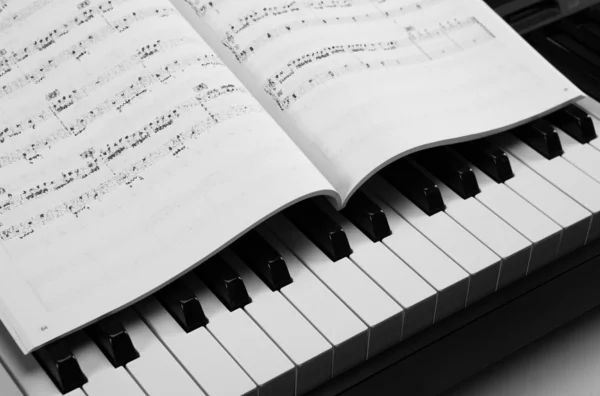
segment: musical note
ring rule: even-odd
[[[0,21],[0,31],[3,31],[9,28],[15,24],[20,22],[28,18],[48,5],[55,0],[37,0],[28,6],[22,9],[17,13],[8,16]]]

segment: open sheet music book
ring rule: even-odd
[[[315,195],[328,195],[339,209],[367,178],[392,160],[421,148],[474,138],[506,129],[584,97],[580,91],[539,56],[481,0],[0,0],[0,318],[25,353],[144,297],[196,265],[269,216],[298,201]]]

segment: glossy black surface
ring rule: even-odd
[[[550,121],[572,137],[581,143],[587,143],[596,138],[597,137],[593,121],[589,115],[578,107],[574,105],[571,105],[554,113],[547,117]]]
[[[94,324],[88,328],[88,333],[114,367],[119,367],[123,366],[139,357],[139,353],[135,348],[127,332],[119,322],[113,317],[109,317]]]
[[[314,203],[310,201],[303,201],[284,211],[284,215],[301,231],[320,249],[333,261],[336,261],[349,256],[352,252],[346,235],[342,227],[338,224],[327,214],[323,211]]]
[[[232,249],[265,284],[273,291],[278,290],[292,282],[286,263],[280,254],[261,236],[255,231],[250,231],[231,245]]]
[[[520,127],[514,130],[515,135],[546,158],[548,159],[552,159],[563,154],[562,146],[559,137],[554,128],[547,120],[540,119]]]
[[[183,282],[177,280],[162,288],[156,295],[158,300],[185,331],[190,332],[208,323],[208,319],[205,314],[196,296]]]
[[[391,232],[386,216],[380,207],[363,193],[361,191],[357,191],[348,202],[346,206],[342,211],[342,214],[347,217],[350,221],[374,242],[378,242],[391,234]]]
[[[497,146],[492,144],[485,139],[479,139],[474,141],[458,144],[451,147],[482,171],[488,176],[498,183],[502,183],[514,177],[509,158],[505,152]]]
[[[87,382],[87,378],[83,373],[77,361],[72,353],[67,347],[64,341],[58,341],[35,352],[34,355],[39,363],[60,391],[64,394],[81,387]]]
[[[430,216],[445,209],[443,200],[437,185],[422,172],[406,159],[400,159],[382,170],[381,175],[393,186],[419,207],[423,211]]]
[[[248,294],[245,286],[240,276],[223,258],[217,255],[197,267],[194,272],[231,312],[252,302]]]

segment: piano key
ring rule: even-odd
[[[506,182],[507,186],[544,213],[562,228],[563,232],[558,255],[561,256],[585,245],[592,218],[592,214],[562,191],[532,170],[511,154],[507,153],[512,165],[515,177]]]
[[[332,261],[319,250],[305,235],[283,216],[275,216],[266,222],[272,231],[303,264],[308,268],[369,327],[369,342],[367,350],[367,359],[397,343],[400,339],[403,320],[402,308],[374,283],[353,263],[347,257],[337,261]]]
[[[535,172],[547,180],[572,198],[593,214],[592,222],[588,233],[588,237],[586,243],[600,237],[600,202],[597,198],[600,194],[600,184],[585,174],[561,157],[554,158],[553,160],[548,160],[519,140],[513,135],[509,133],[497,135],[491,138],[496,142]]]
[[[224,396],[251,395],[258,396],[258,390],[255,384],[207,329],[206,327],[201,327],[187,334],[152,295],[136,304],[134,308],[153,333],[162,343],[208,396]]]
[[[367,195],[379,205],[386,215],[393,234],[381,241],[438,292],[434,323],[465,307],[469,283],[469,275],[443,252],[414,228],[378,197],[367,190]]]
[[[451,218],[444,212],[439,212],[432,216],[427,215],[414,205],[398,191],[378,176],[374,176],[368,183],[368,189],[377,195],[408,222],[443,251],[470,275],[469,282],[469,289],[467,300],[468,305],[495,291],[501,262],[499,257]]]
[[[200,265],[193,270],[196,274],[230,311],[240,308],[251,302],[244,284],[239,276],[220,256],[216,255]]]
[[[473,167],[483,192],[477,196],[478,200],[520,233],[532,243],[532,249],[527,274],[532,272],[555,260],[558,254],[562,233],[562,228],[534,206],[503,184],[496,183],[477,168]]]
[[[208,320],[205,315],[202,308],[195,295],[179,281],[175,280],[157,292],[156,296],[158,300],[186,332],[189,332],[207,324]]]
[[[588,144],[581,144],[563,131],[558,128],[558,133],[563,145],[565,153],[562,157],[566,160],[597,181],[600,181],[600,151],[596,150],[594,147]]]
[[[467,163],[450,151],[445,147],[440,147],[423,151],[412,155],[412,159],[453,190],[453,191],[464,199],[474,196],[480,192],[477,181],[474,174]]]
[[[133,309],[129,308],[117,314],[117,315],[140,354],[139,358],[129,362],[126,366],[131,375],[140,385],[148,396],[164,396],[168,395],[187,396],[204,396],[203,392],[152,332]]]
[[[60,340],[42,348],[34,353],[34,355],[46,373],[54,383],[59,390],[64,394],[81,387],[88,382],[88,379],[81,369],[80,364],[75,357],[72,352],[66,345],[64,341]]]
[[[337,224],[322,212],[311,202],[311,201],[307,200],[296,204],[284,211],[284,215],[333,261],[339,260],[351,254],[351,249],[349,245],[343,229]]]
[[[106,357],[115,368],[123,366],[139,357],[139,353],[135,348],[127,332],[119,322],[115,320],[113,315],[89,326],[88,333]]]
[[[232,249],[269,287],[272,291],[279,290],[293,281],[290,275],[285,262],[279,253],[268,244],[257,232],[252,230],[231,245]]]
[[[129,374],[124,367],[114,368],[101,351],[89,337],[85,332],[78,332],[66,338],[81,366],[81,369],[88,379],[88,382],[83,385],[83,389],[88,396],[100,396],[121,394],[135,396],[144,396],[144,392]]]
[[[294,365],[285,355],[254,322],[242,308],[230,312],[204,283],[193,274],[189,274],[182,279],[194,292],[203,306],[210,320],[207,328],[223,347],[257,385],[259,394],[263,396],[276,395],[293,395],[295,390],[296,369]]]
[[[247,286],[252,303],[243,308],[247,313],[296,366],[296,393],[303,394],[330,379],[333,360],[333,348],[306,319],[278,292],[273,292],[232,251],[227,250],[222,253],[224,258],[240,275]]]
[[[569,105],[569,106],[554,113],[548,116],[549,121],[551,122],[580,143],[587,143],[596,138],[596,133],[592,119],[585,111],[574,105]]]
[[[475,198],[464,199],[459,196],[441,181],[434,180],[438,186],[446,204],[446,213],[458,223],[488,247],[502,259],[498,274],[497,289],[501,288],[526,275],[532,248],[531,242],[524,237],[498,216]]]
[[[391,234],[388,222],[383,212],[376,204],[360,191],[356,191],[345,207],[342,211],[343,215],[348,219],[368,237],[374,242],[378,242]]]
[[[13,340],[3,324],[0,323],[0,359],[7,371],[26,396],[62,396],[63,394],[56,386],[37,361],[33,354],[24,355]],[[70,392],[66,393],[69,396],[85,396],[84,392],[80,388],[76,388]]]
[[[380,172],[381,176],[389,183],[397,189],[423,211],[430,216],[444,210],[445,206],[438,189],[436,185],[411,163],[405,159],[400,159],[389,165]]]
[[[433,324],[437,296],[437,292],[420,277],[397,256],[390,251],[386,246],[380,243],[374,243],[370,240],[344,216],[337,212],[326,200],[316,200],[317,204],[339,224],[344,228],[353,249],[350,259],[404,309],[404,322],[402,332],[402,340]]]
[[[452,146],[459,154],[475,165],[487,175],[498,183],[503,183],[510,179],[514,176],[510,162],[505,152],[485,139],[478,139],[478,140],[457,144]]]
[[[524,142],[546,158],[551,159],[556,157],[562,155],[563,151],[559,138],[555,130],[551,124],[545,120],[541,119],[522,126],[514,130],[515,135]]]
[[[330,343],[334,348],[332,375],[334,377],[365,360],[368,346],[368,327],[345,305],[274,236],[264,224],[257,228],[261,236],[282,255],[295,282],[283,288],[281,292],[302,314]]]
[[[0,393],[4,396],[24,396],[15,383],[11,378],[10,375],[0,363]],[[0,355],[0,362],[2,359]]]

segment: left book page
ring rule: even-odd
[[[336,195],[331,186],[167,0],[6,0],[0,9],[0,317],[25,354],[56,338],[143,297],[189,269],[269,215],[294,201],[317,194]]]

